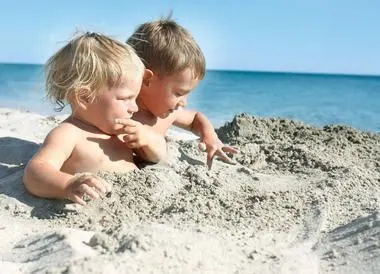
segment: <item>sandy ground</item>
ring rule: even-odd
[[[222,141],[239,147],[240,153],[234,157],[237,165],[229,165],[217,160],[210,172],[205,166],[205,153],[198,151],[197,140],[184,140],[172,134],[168,138],[169,158],[161,164],[147,166],[127,174],[99,173],[101,177],[112,186],[112,192],[101,200],[91,202],[85,208],[62,201],[38,199],[27,194],[22,183],[23,168],[50,129],[61,121],[64,117],[45,117],[30,113],[0,108],[0,273],[349,273],[380,273],[380,134],[361,132],[346,126],[329,126],[318,128],[285,119],[264,119],[243,115],[238,116],[217,131]]]

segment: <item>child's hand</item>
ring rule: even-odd
[[[123,139],[128,147],[134,149],[142,147],[147,145],[147,136],[150,134],[146,132],[147,130],[145,126],[139,122],[131,119],[117,119],[116,118],[115,123],[125,126],[119,131],[119,134],[125,134],[124,138]]]
[[[212,166],[212,162],[215,156],[217,156],[223,160],[225,162],[229,164],[237,164],[225,153],[231,153],[235,154],[239,151],[238,150],[237,148],[225,145],[215,136],[216,137],[207,138],[205,137],[199,144],[199,149],[202,151],[207,152],[207,165],[210,170]]]
[[[111,190],[107,186],[103,184],[99,178],[89,173],[82,173],[84,174],[79,174],[73,177],[68,183],[66,190],[66,194],[67,198],[75,203],[85,206],[86,202],[83,199],[84,195],[88,195],[93,200],[100,198],[99,193],[105,194]]]

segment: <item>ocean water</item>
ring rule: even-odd
[[[204,113],[213,123],[216,127],[231,119],[235,114],[244,112],[254,115],[265,117],[284,117],[303,121],[316,126],[322,126],[328,124],[346,124],[362,130],[380,132],[380,76],[335,75],[315,74],[285,73],[252,72],[244,71],[210,71],[206,72],[206,77],[190,95],[188,101],[188,107]],[[0,64],[0,107],[12,108],[50,115],[55,113],[55,106],[45,98],[43,68],[39,65],[9,64]],[[68,108],[62,113],[69,113]]]

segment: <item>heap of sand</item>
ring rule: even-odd
[[[198,150],[197,140],[181,140],[168,136],[169,158],[158,165],[149,165],[127,174],[101,173],[97,174],[113,188],[104,199],[89,202],[86,208],[65,202],[34,198],[27,193],[22,184],[23,168],[48,131],[64,117],[47,117],[9,110],[0,110],[0,227],[1,235],[0,268],[10,273],[28,273],[33,271],[47,273],[275,273],[380,273],[380,135],[360,131],[344,126],[329,126],[317,128],[298,122],[280,118],[264,119],[241,114],[216,131],[223,142],[237,146],[241,152],[234,157],[236,166],[215,161],[210,171],[205,166],[205,153]]]

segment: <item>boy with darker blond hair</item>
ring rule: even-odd
[[[107,191],[106,186],[94,175],[99,171],[107,171],[124,172],[135,169],[132,150],[138,148],[143,151],[146,147],[156,155],[160,155],[155,149],[154,144],[159,143],[161,136],[148,127],[133,120],[133,125],[125,126],[121,122],[131,120],[132,115],[138,110],[135,99],[139,93],[144,73],[144,65],[131,47],[125,44],[98,33],[85,33],[71,40],[48,60],[46,67],[47,76],[46,81],[46,88],[48,96],[62,108],[68,103],[73,111],[68,118],[51,131],[45,139],[40,149],[29,162],[25,170],[23,179],[26,189],[33,194],[40,197],[63,199],[67,198],[76,203],[86,205],[83,196],[87,195],[94,199],[99,198],[99,194]]]
[[[192,91],[205,76],[205,58],[200,48],[188,31],[171,19],[169,18],[145,23],[139,26],[128,40],[127,44],[131,45],[144,63],[146,69],[140,93],[136,101],[140,110],[134,114],[133,119],[151,127],[157,132],[164,135],[170,126],[174,125],[192,132],[200,137],[200,142],[205,143],[207,154],[207,166],[211,168],[213,157],[217,156],[229,163],[234,163],[225,153],[237,153],[236,148],[224,145],[219,139],[211,123],[202,113],[185,109],[188,94]]]

